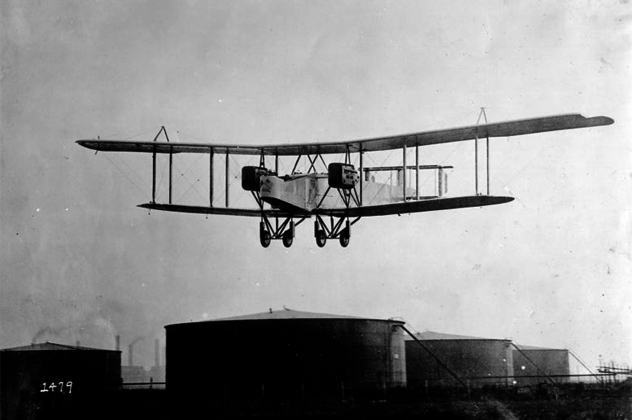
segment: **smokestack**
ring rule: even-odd
[[[81,345],[80,341],[76,341],[76,347],[80,347],[80,343]]]
[[[115,340],[116,340],[115,349],[116,351],[120,351],[120,335],[116,335]]]
[[[155,339],[155,365],[156,367],[160,366],[160,360],[159,347],[160,343],[159,339]]]
[[[133,346],[139,341],[143,340],[145,338],[142,336],[138,336],[130,343],[128,348],[129,350],[129,366],[133,366]]]

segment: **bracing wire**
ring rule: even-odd
[[[190,184],[189,188],[183,192],[180,196],[177,201],[181,201],[191,190],[195,191],[202,200],[206,199],[205,198],[201,192],[200,194],[200,192],[196,186],[197,184],[200,180],[208,175],[210,171],[206,170],[197,180],[193,182],[188,179],[183,173],[181,177]]]
[[[124,131],[115,132],[110,134],[110,133],[100,136],[102,138],[116,138],[119,136],[125,136],[121,139],[124,140],[130,140],[134,138],[138,137],[142,135],[147,134],[155,130],[154,128],[148,129],[150,128],[148,128],[131,135],[126,136],[125,135],[126,135]]]
[[[150,132],[150,130],[145,130],[138,133],[128,137],[124,138],[124,140],[130,140],[134,138],[138,137],[144,134],[146,134]]]
[[[200,142],[203,143],[207,142],[208,141],[200,138],[184,132],[180,130],[177,130],[177,132],[180,136],[180,134],[188,138],[190,138]]]
[[[127,167],[128,170],[141,182],[146,182],[146,180],[141,177],[134,168],[133,168],[127,163],[125,159],[121,158],[120,157],[120,162]]]
[[[185,169],[184,172],[181,172],[180,176],[183,177],[189,173],[189,172],[198,161],[204,156],[207,156],[204,154],[198,154],[198,155],[194,160],[194,161],[189,164]]]
[[[228,186],[230,187],[233,183],[231,181],[235,179],[239,179],[240,175],[241,175],[238,169],[236,173],[234,168],[243,166],[237,160],[235,155],[230,155],[230,158],[233,164],[230,165],[230,170]],[[244,195],[239,193],[235,198],[230,201],[232,201],[231,205],[235,205],[239,203],[243,199]],[[252,162],[252,156],[246,160],[245,164],[250,165]]]
[[[147,197],[147,195],[130,177],[111,159],[105,154],[106,158],[123,176],[135,187],[139,190],[144,197]]]

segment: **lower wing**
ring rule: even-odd
[[[340,217],[366,217],[413,213],[446,210],[473,207],[480,207],[506,203],[514,200],[514,197],[500,196],[474,195],[476,196],[470,196],[428,199],[378,205],[333,209],[315,209],[314,213],[321,215]]]
[[[308,218],[315,214],[323,216],[346,217],[367,217],[424,212],[486,206],[506,203],[512,201],[514,197],[498,196],[475,195],[471,196],[432,199],[368,206],[330,209],[316,209],[311,212],[291,212],[274,209],[266,209],[262,211],[269,217],[297,217]],[[254,217],[260,217],[263,212],[259,209],[222,208],[202,206],[179,205],[169,204],[146,203],[138,206],[140,207],[155,210],[188,213],[224,215]]]

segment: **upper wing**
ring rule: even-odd
[[[296,156],[307,154],[326,154],[352,152],[366,152],[436,144],[462,141],[488,137],[505,137],[569,129],[590,127],[613,124],[614,120],[608,117],[600,116],[587,118],[579,114],[562,115],[469,126],[463,127],[368,139],[322,143],[272,145],[238,145],[194,143],[146,142],[109,140],[78,140],[77,143],[87,148],[99,151],[158,153],[223,153],[246,155],[262,155]]]

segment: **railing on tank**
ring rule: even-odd
[[[121,389],[166,389],[166,382],[153,381],[151,378],[149,382],[123,382],[121,385]]]

